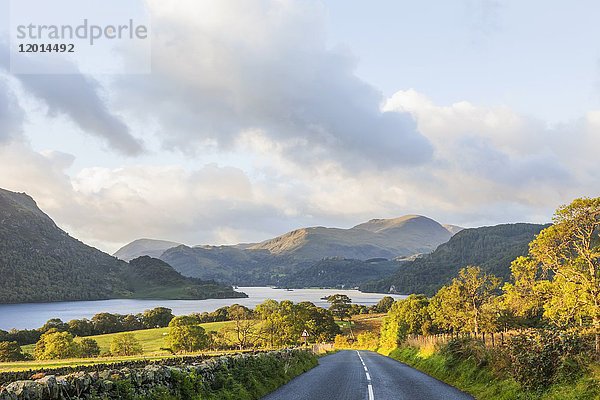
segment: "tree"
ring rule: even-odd
[[[105,313],[99,313],[94,315],[91,320],[93,324],[95,332],[99,334],[104,334],[117,332],[122,331],[122,316],[117,314]]]
[[[276,300],[268,299],[255,307],[255,312],[262,321],[261,332],[266,338],[266,344],[274,348],[276,344],[280,344],[281,340],[277,340],[282,337],[280,333],[282,329],[283,321],[280,311],[279,303]]]
[[[49,320],[40,328],[39,327],[40,332],[44,333],[50,330],[51,329],[55,329],[58,331],[66,331],[69,329],[69,325],[58,318],[54,318]]]
[[[375,311],[382,313],[387,313],[390,309],[394,303],[394,299],[390,296],[385,296],[379,301],[375,307]]]
[[[500,284],[500,279],[492,275],[482,272],[480,267],[468,266],[460,271],[458,277],[453,279],[452,284],[441,289],[432,300],[432,312],[435,321],[442,325],[450,326],[455,330],[469,330],[479,335],[482,319],[491,315],[482,315],[486,311],[490,311],[494,298],[494,293]],[[492,330],[490,321],[486,321],[488,330]]]
[[[25,360],[25,356],[22,352],[22,350],[18,343],[13,341],[10,342],[6,341],[2,341],[0,344],[0,362],[5,362],[20,361]]]
[[[83,338],[79,343],[79,355],[84,358],[98,357],[100,353],[100,349],[97,341],[90,338]]]
[[[576,306],[570,308],[582,317],[591,319],[595,335],[595,342],[596,354],[600,359],[600,197],[575,199],[571,204],[559,207],[553,217],[553,225],[543,230],[530,245],[530,253],[534,259],[540,263],[545,271],[551,271],[554,275],[553,285],[564,301]]]
[[[252,311],[246,307],[238,304],[235,304],[229,307],[228,312],[229,319],[235,321],[234,331],[235,337],[235,345],[241,350],[245,348],[250,344],[255,333],[255,329],[257,324],[253,319]]]
[[[125,356],[130,356],[134,355],[141,354],[143,351],[142,347],[137,339],[133,333],[126,333],[115,336],[111,343],[110,347],[110,351],[112,355]]]
[[[317,306],[310,302],[306,301],[296,304],[296,317],[298,321],[298,331],[296,333],[295,341],[299,339],[302,331],[306,330],[310,335],[309,339],[316,341],[320,341],[324,342],[333,340],[336,335],[342,333],[339,327],[335,322],[332,313],[329,311]]]
[[[94,327],[91,321],[85,319],[73,319],[68,322],[68,331],[75,336],[90,336],[94,334]]]
[[[40,339],[36,344],[34,352],[35,354],[35,358],[41,360],[60,359],[77,357],[79,353],[79,349],[71,334],[67,332],[59,332],[51,328],[49,331],[42,335]]]
[[[198,318],[191,316],[179,316],[172,319],[169,324],[169,328],[168,343],[171,349],[176,352],[193,352],[207,347],[208,343],[208,337],[204,329],[198,325]]]
[[[121,319],[122,331],[127,331],[140,330],[145,328],[144,324],[143,324],[140,315],[135,315],[129,314],[128,315],[124,315]]]
[[[508,310],[518,322],[518,326],[534,326],[539,324],[544,312],[544,306],[549,297],[550,285],[549,280],[541,279],[540,272],[539,262],[530,257],[519,257],[511,263],[511,272],[512,282],[503,284],[503,292],[501,306]]]
[[[459,332],[464,331],[469,325],[466,314],[462,311],[465,303],[460,300],[458,286],[448,285],[440,288],[436,294],[430,300],[428,308],[428,312],[431,317],[434,324],[444,331]]]
[[[402,300],[396,301],[388,312],[382,323],[381,334],[381,347],[385,349],[393,349],[403,342],[409,334],[425,334],[430,333],[432,326],[432,320],[428,310],[429,300],[423,295],[415,295],[413,294]]]
[[[330,304],[329,311],[335,316],[342,321],[349,318],[350,316],[351,303],[352,303],[351,299],[347,295],[339,294],[335,294],[328,297],[327,300]]]
[[[143,314],[141,319],[143,324],[146,328],[167,327],[171,321],[174,317],[171,309],[163,307],[157,307],[150,310],[145,310]]]

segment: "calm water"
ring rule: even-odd
[[[96,313],[103,312],[126,314],[135,314],[151,308],[162,306],[171,308],[176,316],[196,312],[213,311],[218,308],[236,303],[252,308],[267,299],[282,300],[290,300],[294,302],[309,301],[319,306],[328,307],[328,303],[320,298],[337,293],[348,295],[354,303],[366,305],[374,305],[387,294],[364,293],[354,290],[320,289],[296,289],[289,291],[267,287],[240,287],[238,290],[248,294],[249,298],[237,299],[178,300],[140,300],[122,299],[91,301],[16,304],[0,305],[0,329],[7,330],[12,328],[23,329],[31,329],[41,327],[49,318],[59,318],[66,322],[71,319],[90,318]],[[407,296],[395,295],[390,295],[395,298],[403,298]]]

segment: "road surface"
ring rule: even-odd
[[[393,359],[368,351],[340,351],[340,352],[321,358],[318,366],[300,376],[263,398],[263,400],[474,400],[471,396]]]

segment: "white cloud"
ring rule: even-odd
[[[230,150],[243,131],[258,128],[269,138],[286,144],[286,156],[301,164],[308,165],[324,157],[334,159],[350,170],[368,167],[385,168],[398,165],[412,165],[427,162],[431,156],[431,145],[417,130],[410,116],[380,111],[383,94],[355,75],[356,60],[344,50],[326,48],[322,3],[318,1],[297,2],[277,0],[244,1],[224,0],[217,1],[149,1],[153,24],[153,72],[151,76],[128,76],[114,85],[120,107],[138,118],[159,124],[165,147],[179,150],[192,155],[207,145]]]
[[[136,165],[74,167],[87,153],[65,154],[58,143],[55,150],[36,152],[21,135],[24,112],[8,88],[0,87],[0,187],[30,193],[48,213],[75,236],[109,251],[138,237],[165,238],[190,244],[256,241],[305,225],[350,226],[367,219],[420,213],[444,222],[470,226],[515,221],[546,222],[557,205],[583,195],[596,195],[600,184],[597,151],[600,141],[600,111],[591,111],[579,120],[553,126],[517,113],[507,106],[485,107],[466,101],[441,106],[415,90],[400,91],[386,101],[377,89],[355,76],[356,60],[344,50],[327,48],[322,2],[281,0],[149,1],[153,19],[153,75],[127,76],[105,86],[91,76],[15,76],[26,91],[40,100],[51,114],[65,114],[83,130],[106,140],[114,151],[129,155],[141,152],[140,133],[157,132],[146,143],[160,142],[163,148]],[[199,158],[207,148],[230,159],[245,159],[238,165],[208,164]],[[184,153],[179,164],[171,149]],[[170,166],[160,157],[168,155]]]
[[[103,86],[93,77],[80,74],[76,65],[64,61],[74,73],[45,75],[41,74],[24,74],[10,75],[30,94],[46,106],[48,115],[52,117],[61,114],[66,115],[86,133],[99,137],[105,140],[111,148],[125,155],[139,155],[143,150],[143,146],[140,140],[134,137],[126,123],[108,108],[103,91]],[[9,70],[9,54],[8,45],[0,38],[0,70],[7,74]],[[0,97],[0,108],[3,102]],[[0,78],[4,78],[1,73]]]

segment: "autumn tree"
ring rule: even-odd
[[[494,330],[490,321],[495,293],[500,284],[500,279],[484,272],[478,266],[468,266],[460,270],[458,277],[454,278],[451,284],[441,288],[432,300],[431,311],[435,321],[442,326],[450,327],[454,330],[471,331],[479,335],[482,323],[486,322],[486,330]]]
[[[385,349],[392,349],[396,347],[405,340],[409,334],[425,334],[430,333],[432,326],[432,321],[428,310],[429,300],[423,295],[413,295],[408,296],[406,299],[396,301],[383,319],[381,330],[381,347]]]
[[[582,198],[574,200],[571,204],[560,207],[555,213],[553,220],[553,225],[543,230],[530,245],[530,255],[543,266],[543,270],[553,273],[554,305],[549,305],[550,315],[553,310],[557,316],[565,316],[564,311],[570,311],[573,315],[565,315],[571,319],[586,318],[591,321],[595,334],[595,342],[596,354],[600,358],[600,198]],[[561,310],[566,305],[566,309]]]
[[[34,352],[36,360],[45,360],[71,358],[77,357],[79,354],[79,347],[74,341],[73,336],[67,332],[59,332],[54,329],[50,329],[48,332],[44,333],[36,344]]]

